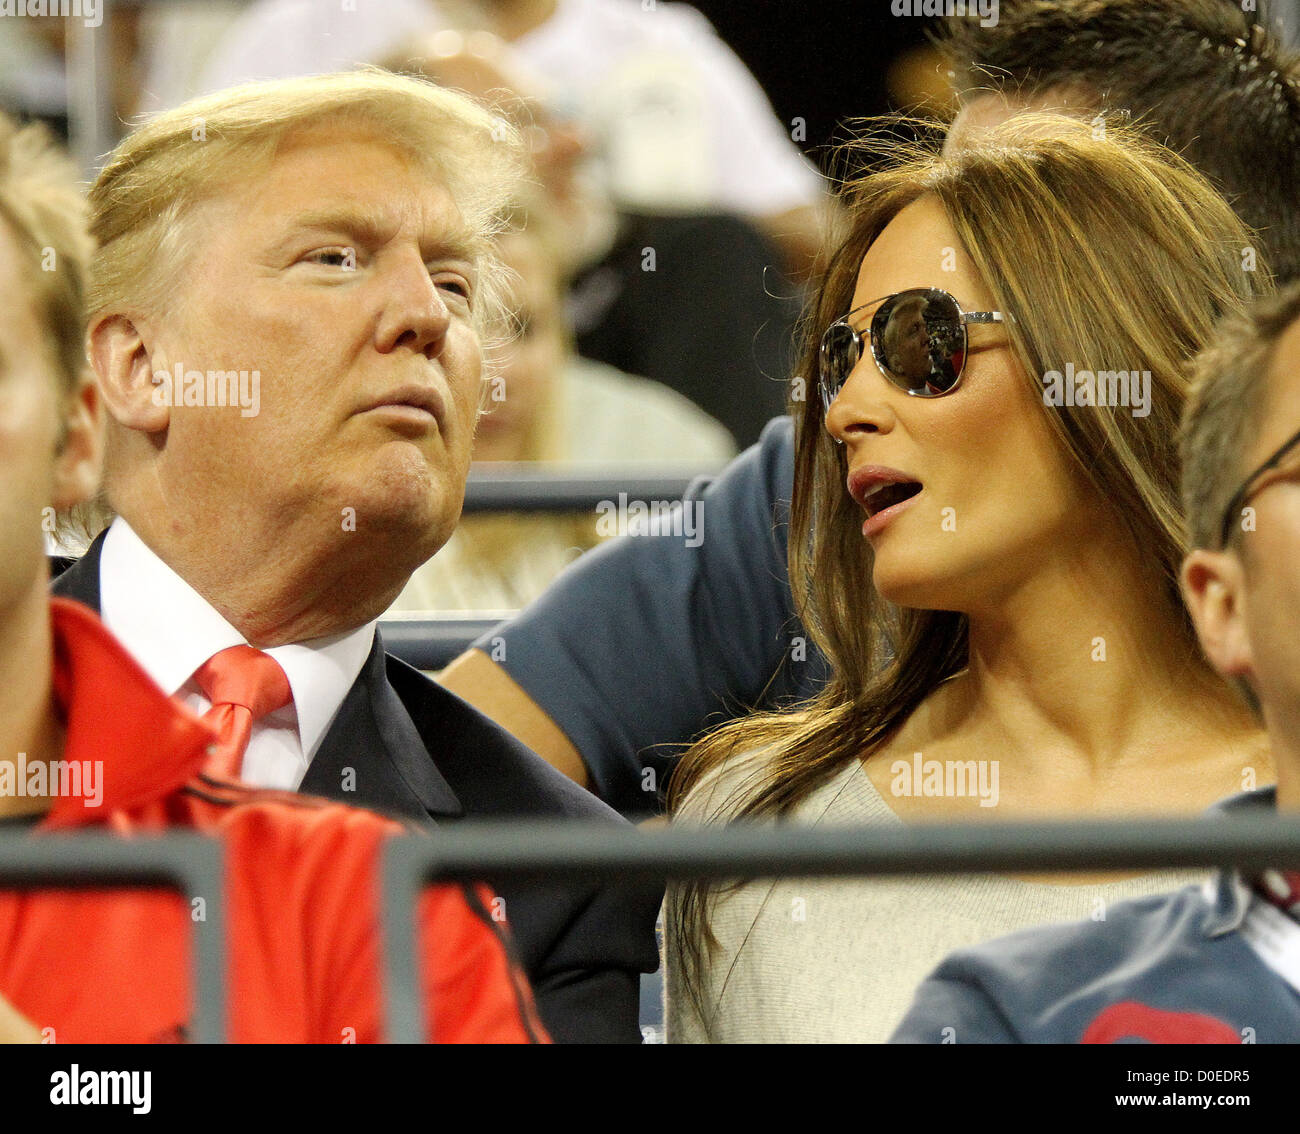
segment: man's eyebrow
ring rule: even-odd
[[[381,213],[345,207],[310,210],[288,218],[283,236],[274,247],[280,249],[300,239],[304,233],[317,232],[340,233],[361,246],[378,246],[390,242],[396,234],[398,226],[391,217]],[[441,259],[456,259],[475,262],[481,257],[483,241],[470,225],[462,221],[444,227],[436,234],[421,233],[421,254],[426,260]]]

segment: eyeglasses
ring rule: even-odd
[[[1255,491],[1255,482],[1264,474],[1279,466],[1284,459],[1300,442],[1300,431],[1291,437],[1245,479],[1229,501],[1222,516],[1219,535],[1219,548],[1224,548],[1229,544],[1230,531],[1236,514]]]
[[[967,324],[1004,322],[1001,312],[963,312],[954,296],[939,288],[915,288],[887,296],[871,319],[869,335],[873,356],[882,373],[894,384],[914,397],[940,397],[953,392],[959,384],[968,351]],[[861,357],[862,338],[851,322],[854,316],[881,300],[872,300],[830,325],[821,338],[819,361],[819,384],[823,409],[827,411]]]

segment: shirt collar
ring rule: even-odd
[[[131,810],[168,795],[197,775],[216,736],[210,727],[168,697],[105,628],[92,611],[78,603],[53,596],[51,610],[54,661],[53,684],[55,700],[65,727],[64,761],[80,761],[82,768],[92,768],[102,789],[97,806],[87,806],[85,795],[58,795],[40,828],[50,830],[102,822],[112,811]]]
[[[1202,925],[1202,931],[1206,937],[1216,937],[1239,930],[1249,908],[1252,895],[1251,889],[1236,870],[1221,870],[1204,884],[1204,893],[1209,906]],[[1271,786],[1237,794],[1212,806],[1209,814],[1246,815],[1276,810],[1276,788]]]
[[[104,622],[164,692],[174,696],[189,682],[196,669],[221,649],[246,643],[246,639],[140,538],[120,515],[113,522],[102,545],[100,573],[101,609]],[[356,629],[337,635],[271,648],[265,651],[283,667],[290,684],[303,757],[311,761],[345,696],[361,672],[374,641],[375,620]]]

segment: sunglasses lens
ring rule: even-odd
[[[939,289],[916,289],[894,295],[878,309],[872,320],[871,337],[877,360],[887,377],[902,389],[916,396],[938,396],[948,393],[958,381],[964,362],[965,336],[959,310],[954,299]]]
[[[823,336],[820,348],[820,375],[823,410],[827,409],[838,394],[840,389],[858,361],[861,348],[861,341],[855,331],[843,322],[837,322],[829,327]]]

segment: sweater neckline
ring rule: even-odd
[[[871,779],[861,759],[854,759],[849,765],[829,781],[818,795],[826,794],[825,804],[814,809],[808,820],[815,825],[832,824],[862,824],[863,820],[895,827],[909,826],[890,806]],[[1202,882],[1212,871],[1167,869],[1158,871],[1150,871],[1117,881],[1064,883],[1032,882],[1001,873],[971,874],[970,878],[995,879],[1009,887],[1032,893],[1064,894],[1090,886],[1103,895],[1113,895],[1118,899],[1149,894],[1153,885],[1163,879],[1169,879],[1167,889],[1172,890],[1191,882]]]

